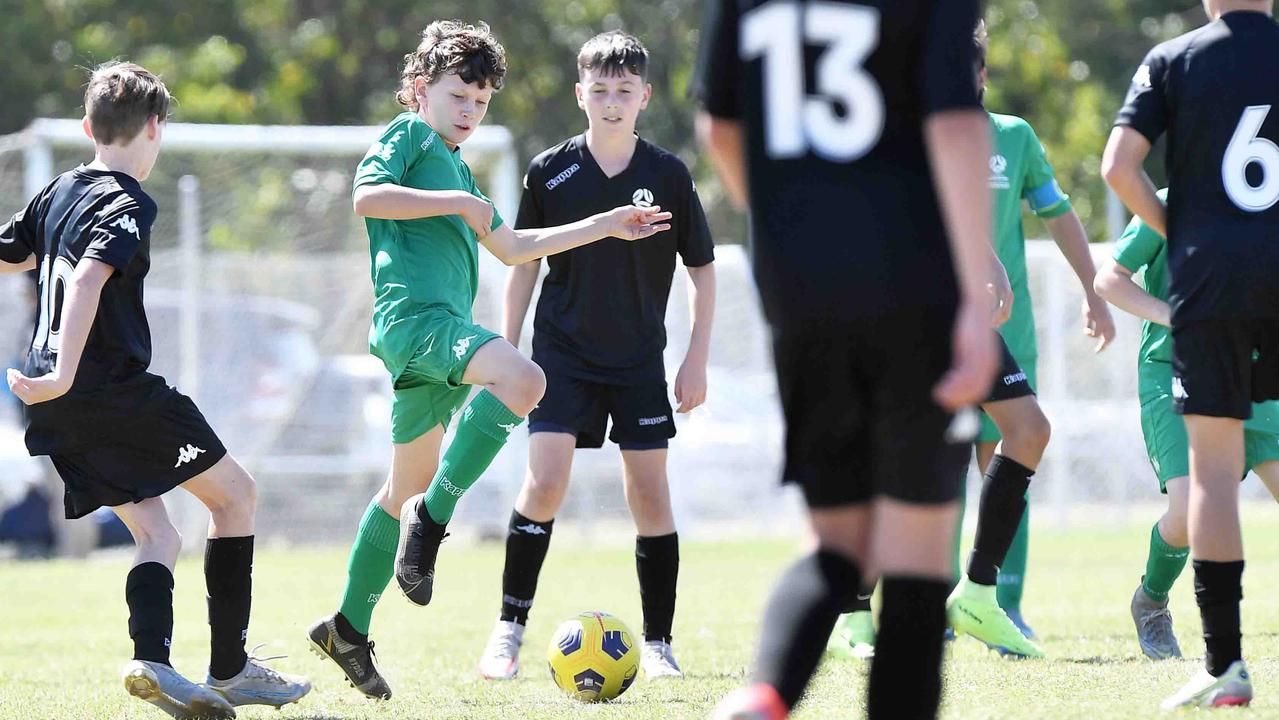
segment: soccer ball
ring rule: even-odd
[[[612,700],[627,690],[636,678],[639,667],[639,652],[630,631],[621,620],[609,614],[600,612],[584,612],[560,625],[551,638],[547,653],[550,672],[555,683],[573,698],[583,702],[595,702]]]

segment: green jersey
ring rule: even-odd
[[[1025,239],[1022,223],[1022,202],[1027,202],[1032,212],[1042,219],[1056,218],[1072,209],[1069,200],[1056,181],[1044,148],[1029,124],[1019,117],[990,113],[992,132],[992,155],[989,163],[990,175],[989,182],[994,198],[993,228],[995,249],[1007,272],[1014,295],[1013,315],[999,330],[1023,370],[1032,374],[1037,353],[1035,330],[1025,257]]]
[[[369,338],[371,352],[382,360],[394,378],[398,378],[428,334],[426,317],[442,310],[470,324],[472,317],[471,309],[478,290],[478,238],[460,216],[450,215],[407,220],[365,219],[371,253],[374,296],[373,318]],[[479,191],[469,168],[461,158],[460,147],[450,151],[442,137],[414,112],[404,112],[390,123],[357,167],[353,187],[390,183],[422,190],[467,192],[487,201],[487,197]],[[504,222],[495,209],[491,228],[497,228]]]
[[[1169,294],[1169,280],[1167,260],[1167,245],[1165,238],[1148,226],[1138,217],[1134,217],[1116,243],[1113,256],[1116,263],[1134,273],[1134,278],[1145,291],[1154,297],[1167,302]],[[1169,327],[1143,320],[1141,343],[1138,356],[1139,394],[1144,402],[1150,397],[1170,393],[1172,373],[1172,339]],[[1247,429],[1279,433],[1279,401],[1253,404],[1253,417],[1244,424]],[[1167,188],[1157,192],[1160,200],[1166,202]]]

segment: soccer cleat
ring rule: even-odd
[[[399,543],[395,559],[395,574],[397,582],[405,595],[411,602],[420,606],[428,605],[432,596],[435,564],[440,544],[447,535],[444,525],[420,518],[416,508],[423,495],[417,495],[407,500],[401,507]]]
[[[713,713],[712,720],[785,720],[790,712],[773,686],[762,683],[737,689],[722,699]]]
[[[153,705],[175,718],[182,720],[206,719],[211,720],[224,720],[235,718],[236,714],[231,704],[218,693],[196,684],[185,678],[169,665],[152,661],[132,660],[123,668],[123,680],[126,690],[129,694]]]
[[[379,674],[374,661],[374,643],[370,641],[362,645],[347,642],[337,631],[334,616],[329,616],[316,622],[308,631],[308,638],[312,651],[319,656],[331,659],[340,667],[346,676],[349,684],[369,698],[386,700],[391,698],[392,693],[384,678]]]
[[[874,658],[875,648],[875,630],[871,611],[858,611],[841,615],[827,644],[827,651],[841,657],[862,660]]]
[[[220,694],[234,706],[256,704],[272,706],[278,708],[290,703],[297,702],[311,690],[312,686],[308,678],[280,673],[264,665],[268,661],[286,657],[278,656],[259,658],[254,655],[262,645],[258,645],[249,654],[244,667],[238,675],[226,680],[218,680],[209,675],[206,680],[206,686]]]
[[[478,674],[485,679],[494,680],[511,680],[517,676],[519,668],[518,656],[522,643],[525,627],[515,622],[499,620],[494,627],[477,667]]]
[[[646,641],[642,647],[641,658],[641,666],[646,677],[652,679],[665,677],[684,678],[683,672],[674,657],[670,643],[660,641]]]
[[[1034,642],[1038,642],[1038,638],[1035,632],[1024,619],[1019,608],[1015,608],[1010,610],[1006,609],[1005,612],[1024,637]]]
[[[1025,637],[997,602],[995,586],[982,586],[964,577],[947,600],[947,619],[957,635],[966,633],[995,650],[1007,656],[1041,658],[1044,654],[1041,648],[1033,641]]]
[[[1216,678],[1201,668],[1195,676],[1176,693],[1164,700],[1160,707],[1164,710],[1172,710],[1186,708],[1208,708],[1228,706],[1244,706],[1249,704],[1253,697],[1252,683],[1244,661],[1238,660],[1231,664],[1224,674]]]
[[[1139,583],[1132,599],[1130,607],[1133,620],[1136,627],[1139,646],[1145,655],[1154,660],[1160,660],[1183,657],[1174,633],[1167,600],[1160,602],[1151,598]]]

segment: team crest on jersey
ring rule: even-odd
[[[128,232],[140,238],[137,222],[129,214],[124,214],[118,218],[113,222],[109,224],[109,227],[119,227]]]
[[[989,159],[990,177],[989,184],[991,189],[1005,190],[1010,188],[1011,184],[1007,174],[1008,162],[1006,157],[1001,154],[995,154]]]
[[[652,207],[654,199],[652,191],[646,188],[640,188],[635,190],[632,196],[632,201],[635,206],[646,208]]]

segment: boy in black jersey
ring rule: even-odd
[[[839,612],[855,602],[859,588],[882,576],[883,611],[869,686],[870,717],[933,718],[940,700],[942,647],[960,488],[978,421],[969,406],[988,397],[997,357],[986,286],[995,283],[988,184],[989,126],[973,81],[977,0],[883,0],[860,2],[763,2],[759,0],[712,0],[696,84],[706,110],[698,125],[730,194],[752,211],[755,276],[772,333],[780,393],[787,426],[785,478],[803,490],[818,548],[786,571],[767,606],[751,684],[721,702],[716,718],[772,720],[786,716],[802,696]],[[934,269],[923,288],[901,283],[921,266]],[[831,225],[832,207],[850,222]]]
[[[126,691],[176,717],[234,718],[234,706],[252,704],[279,706],[298,700],[311,689],[308,680],[275,672],[244,652],[250,611],[255,489],[254,481],[228,454],[193,402],[147,371],[151,354],[150,335],[143,304],[143,281],[150,267],[149,239],[158,208],[138,184],[148,177],[158,154],[171,96],[159,78],[133,63],[109,63],[96,69],[86,89],[84,129],[97,148],[94,161],[58,176],[0,229],[0,272],[37,270],[39,291],[36,326],[24,370],[8,369],[8,387],[27,405],[27,446],[32,455],[48,455],[65,483],[66,517],[78,518],[109,505],[131,531],[137,543],[135,562],[125,582],[134,659],[123,668]],[[159,497],[179,486],[198,497],[212,512],[205,564],[212,652],[206,685],[195,685],[172,669],[169,648],[173,622],[173,568],[182,542]]]
[[[1206,647],[1205,668],[1163,703],[1165,708],[1245,705],[1252,699],[1252,685],[1242,657],[1239,606],[1242,595],[1243,552],[1237,504],[1238,480],[1244,473],[1243,421],[1251,417],[1251,403],[1279,398],[1279,145],[1279,81],[1279,29],[1270,0],[1203,0],[1210,24],[1154,47],[1137,71],[1103,157],[1103,175],[1122,200],[1152,229],[1167,237],[1173,354],[1173,397],[1176,410],[1183,414],[1190,447],[1189,541]],[[1169,185],[1166,211],[1142,165],[1154,142],[1166,132]]]
[[[642,666],[648,677],[682,677],[671,647],[679,556],[666,472],[667,446],[675,431],[662,354],[666,344],[665,315],[677,254],[689,272],[692,327],[688,351],[673,388],[682,414],[704,402],[715,284],[713,242],[690,172],[677,157],[638,137],[634,127],[652,92],[646,80],[649,54],[637,38],[622,32],[607,32],[590,39],[578,52],[577,102],[588,118],[588,130],[538,155],[529,165],[516,227],[539,227],[573,222],[621,202],[642,206],[659,205],[675,213],[673,231],[639,244],[610,239],[547,258],[550,270],[543,284],[534,322],[533,357],[547,376],[547,392],[530,416],[530,467],[510,520],[500,615],[478,666],[480,674],[491,679],[512,679],[518,671],[518,654],[553,525],[568,486],[574,448],[601,448],[610,416],[613,422],[608,438],[622,449],[626,497],[637,528],[636,561],[644,618]],[[504,336],[516,346],[541,265],[535,261],[515,267],[507,283]]]

